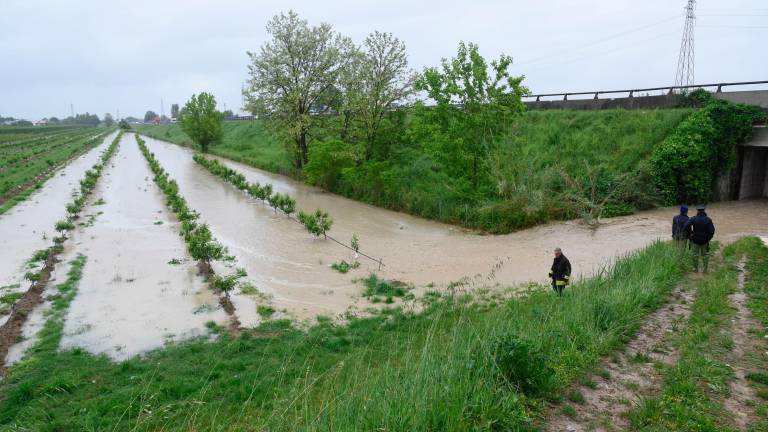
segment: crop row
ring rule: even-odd
[[[280,211],[290,217],[296,212],[296,201],[290,195],[273,192],[272,184],[249,183],[243,175],[214,159],[209,159],[199,153],[194,155],[193,160],[213,174],[223,179],[247,194],[266,203],[276,211]],[[302,224],[312,235],[326,237],[332,225],[333,221],[327,212],[318,209],[313,213],[305,213],[299,210],[296,220]]]
[[[223,292],[228,300],[229,293],[236,285],[239,278],[245,276],[244,271],[239,271],[233,275],[225,276],[215,275],[211,266],[211,261],[226,259],[226,248],[214,238],[207,224],[199,222],[199,213],[190,208],[183,196],[180,195],[177,182],[171,178],[155,157],[154,153],[150,152],[143,139],[136,133],[136,140],[154,175],[154,181],[165,195],[168,207],[174,212],[181,223],[180,235],[184,238],[190,256],[197,261],[201,273],[209,277],[209,281],[214,290]],[[227,302],[221,302],[225,309],[232,308],[231,303]],[[231,309],[226,311],[232,315]]]
[[[107,132],[95,136],[86,138],[72,143],[68,145],[56,148],[47,153],[45,158],[34,158],[29,160],[25,163],[17,165],[3,172],[2,179],[0,183],[0,199],[4,198],[10,198],[35,184],[45,177],[51,172],[61,166],[61,163],[98,145],[106,134]]]
[[[102,153],[98,162],[88,169],[79,184],[79,189],[73,193],[72,201],[66,207],[67,217],[55,223],[54,229],[60,234],[53,238],[53,246],[35,253],[28,262],[32,263],[44,260],[44,264],[40,272],[28,272],[25,276],[32,284],[28,290],[15,302],[9,317],[0,329],[0,341],[14,341],[20,337],[23,324],[34,307],[43,300],[42,294],[45,287],[55,266],[57,256],[63,251],[63,243],[67,239],[66,232],[73,230],[79,214],[96,185],[106,164],[116,151],[122,134],[121,132],[112,142],[108,148]],[[1,343],[0,348],[0,358],[6,358],[8,343]]]
[[[11,148],[3,149],[3,154],[0,158],[0,169],[7,169],[11,166],[26,162],[31,159],[38,157],[54,150],[57,148],[81,141],[87,137],[93,138],[93,130],[88,130],[80,133],[63,135],[52,138],[41,139],[30,142],[19,144]]]

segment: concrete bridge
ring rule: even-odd
[[[753,137],[750,141],[738,147],[738,154],[736,167],[728,173],[720,176],[717,181],[715,189],[715,200],[720,201],[764,197],[768,197],[768,128],[764,126],[754,127]]]
[[[741,82],[705,84],[685,86],[674,86],[616,90],[538,94],[529,95],[524,97],[524,103],[528,109],[572,109],[587,110],[620,108],[627,109],[639,109],[670,108],[679,106],[682,101],[682,91],[704,88],[711,88],[715,97],[733,102],[757,105],[768,111],[768,90],[755,90],[723,91],[734,88],[759,85],[768,87],[768,81]],[[661,94],[651,95],[653,91]]]

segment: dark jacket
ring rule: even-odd
[[[712,220],[708,217],[704,211],[699,211],[696,216],[688,220],[684,227],[684,230],[688,235],[692,242],[698,245],[706,245],[713,237],[715,232],[715,228]]]
[[[681,213],[674,217],[672,223],[672,237],[675,239],[679,239],[683,240],[688,238],[688,232],[684,230],[684,228],[689,219],[688,215]]]
[[[551,276],[553,280],[563,280],[566,276],[570,277],[571,271],[571,265],[569,261],[562,253],[559,257],[555,257],[551,269]]]

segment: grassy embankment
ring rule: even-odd
[[[752,336],[759,342],[768,332],[768,249],[758,238],[748,237],[728,246],[723,252],[724,262],[712,275],[698,284],[697,296],[687,325],[674,341],[680,352],[680,358],[675,366],[663,369],[664,384],[662,392],[658,397],[645,400],[642,405],[631,413],[630,417],[634,429],[646,431],[724,431],[735,430],[730,422],[730,415],[723,406],[723,401],[729,394],[729,381],[733,379],[733,371],[729,363],[729,355],[733,346],[730,328],[734,310],[730,305],[728,297],[736,288],[738,271],[734,265],[745,255],[747,259],[747,280],[745,291],[749,297],[748,306],[755,318],[763,324],[762,330]],[[749,367],[754,373],[748,374],[762,399],[755,411],[764,419],[754,426],[754,430],[768,430],[768,377],[765,372],[768,368],[768,359],[763,351],[749,353]]]
[[[391,145],[388,159],[348,168],[345,174],[323,186],[332,191],[376,205],[450,223],[460,224],[493,232],[504,232],[548,221],[579,216],[576,202],[567,202],[555,192],[572,185],[583,194],[582,180],[592,174],[601,195],[616,187],[620,177],[632,174],[662,140],[690,113],[691,109],[666,109],[646,111],[607,110],[603,111],[529,111],[517,120],[508,136],[492,148],[487,161],[491,178],[485,187],[473,188],[466,177],[453,175],[431,155],[425,144],[403,132],[400,143]],[[296,175],[291,166],[290,155],[281,143],[268,132],[260,120],[225,122],[224,142],[212,146],[210,152],[266,170]],[[607,201],[601,210],[603,215],[625,214],[652,205],[644,196],[630,196],[637,189],[627,184],[622,195]],[[193,144],[178,125],[138,126],[139,133],[189,146]]]
[[[43,184],[55,170],[66,164],[69,160],[82,154],[101,143],[105,134],[112,131],[99,128],[49,128],[41,127],[21,133],[13,130],[3,130],[0,134],[0,172],[2,180],[0,184],[0,214],[4,213],[17,204],[23,201]]]
[[[575,284],[562,299],[536,287],[523,297],[427,294],[423,313],[416,314],[399,308],[385,309],[365,318],[350,316],[348,324],[338,325],[324,318],[307,331],[296,329],[287,321],[271,321],[234,339],[223,333],[212,343],[205,338],[177,344],[118,364],[78,349],[57,351],[63,322],[50,318],[40,340],[22,362],[12,367],[0,388],[0,425],[38,430],[288,430],[501,430],[530,428],[545,404],[608,352],[620,348],[650,311],[662,304],[673,286],[681,280],[684,266],[677,251],[667,244],[657,243],[624,258],[598,276]]]
[[[271,135],[264,127],[260,120],[254,121],[230,121],[224,122],[224,140],[210,147],[211,153],[253,166],[265,170],[295,177],[297,173],[292,167],[287,149],[275,139]],[[163,125],[147,125],[131,126],[138,132],[154,138],[168,141],[185,146],[194,147],[192,140],[183,132],[178,124],[165,124]]]

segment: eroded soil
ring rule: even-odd
[[[635,407],[642,397],[651,395],[661,387],[661,377],[655,363],[673,365],[677,362],[678,354],[670,338],[688,319],[695,294],[693,290],[686,282],[674,288],[668,303],[648,316],[636,335],[628,344],[625,350],[604,361],[587,379],[576,385],[571,391],[582,394],[584,400],[580,402],[566,401],[554,408],[547,422],[546,431],[557,432],[608,431],[625,430],[628,426],[628,420],[624,415]],[[570,415],[566,414],[565,406],[572,408]]]

